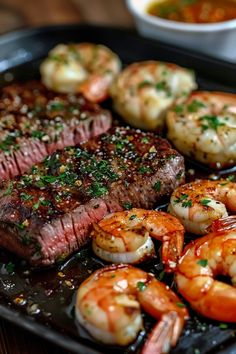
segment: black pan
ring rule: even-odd
[[[83,354],[115,353],[138,353],[145,336],[144,332],[140,333],[137,341],[130,346],[125,348],[103,346],[94,341],[86,332],[75,323],[74,316],[74,304],[76,289],[81,282],[93,271],[104,264],[94,256],[88,246],[79,252],[68,259],[65,263],[53,268],[41,270],[33,270],[23,261],[4,251],[0,251],[0,316],[16,324],[41,336],[70,351]],[[0,40],[0,85],[4,85],[13,79],[22,81],[39,77],[38,68],[41,61],[56,43],[89,41],[107,45],[120,56],[124,64],[142,60],[153,59],[173,62],[195,70],[200,89],[217,90],[236,92],[236,65],[224,62],[170,46],[162,43],[141,38],[136,33],[121,29],[82,25],[70,25],[66,26],[57,26],[26,30],[4,35]],[[210,354],[214,353],[223,354],[236,354],[236,325],[224,325],[198,317],[195,313],[191,313],[192,317],[187,326],[176,348],[172,350],[172,354]],[[163,269],[158,257],[144,266],[146,270],[153,272],[158,276]],[[208,175],[213,172],[201,166],[195,166],[200,174]],[[145,327],[148,332],[154,322],[149,317],[145,317]],[[173,278],[165,276],[163,280],[173,285]],[[231,171],[223,171],[223,175],[233,174]]]

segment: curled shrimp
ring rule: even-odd
[[[93,240],[92,244],[93,250],[97,256],[111,263],[139,263],[153,256],[155,253],[154,245],[152,241],[152,237],[162,242],[162,260],[165,265],[165,270],[169,272],[174,270],[183,248],[184,234],[184,228],[178,219],[167,213],[158,211],[133,208],[128,211],[117,212],[109,215],[98,223],[93,225],[93,230],[91,234]]]
[[[59,92],[72,93],[80,92],[89,100],[93,102],[98,102],[102,101],[108,97],[108,89],[115,77],[119,73],[121,66],[120,60],[117,55],[108,48],[102,45],[98,45],[90,43],[81,43],[79,44],[71,44],[67,45],[63,44],[59,44],[50,51],[48,56],[43,62],[40,67],[43,82],[48,88]]]
[[[153,348],[156,354],[167,353],[171,346],[175,346],[183,328],[185,320],[188,318],[188,312],[175,293],[149,273],[129,265],[120,264],[106,267],[95,272],[81,284],[78,290],[76,304],[76,315],[79,322],[87,329],[90,334],[98,340],[108,344],[126,345],[132,342],[143,328],[143,323],[140,306],[153,317],[159,320],[144,348],[143,354],[148,353],[150,348]]]
[[[236,164],[236,95],[220,92],[194,92],[183,105],[177,105],[173,110],[168,113],[167,118],[168,137],[179,151],[192,158],[216,168],[228,167]]]
[[[114,108],[124,119],[127,123],[138,128],[149,130],[154,130],[163,126],[167,110],[171,107],[176,100],[185,98],[191,91],[197,87],[194,76],[192,72],[175,64],[163,63],[156,61],[146,61],[132,64],[122,71],[112,85],[110,91],[114,104]]]
[[[236,232],[236,228],[234,229],[214,232],[196,240],[187,246],[177,268],[176,275],[176,281],[179,293],[191,304],[192,308],[204,316],[220,321],[232,322],[236,322]],[[219,275],[231,277],[232,285],[215,279]]]
[[[210,227],[215,220],[228,216],[227,209],[236,212],[236,183],[221,179],[217,181],[205,180],[200,180],[183,185],[178,188],[172,193],[168,210],[171,214],[177,217],[183,224],[186,230],[192,233],[199,235],[205,234],[211,230]]]

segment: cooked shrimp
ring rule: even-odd
[[[236,183],[221,179],[217,181],[205,180],[200,180],[183,185],[176,189],[173,193],[170,200],[168,211],[182,222],[186,230],[198,235],[205,234],[210,231],[210,227],[215,220],[228,216],[227,210],[236,211]]]
[[[177,105],[173,110],[168,113],[167,118],[168,137],[179,151],[186,155],[212,167],[219,168],[231,166],[236,164],[236,95],[221,92],[194,92],[183,105]]]
[[[236,322],[236,233],[236,229],[230,230],[218,231],[198,239],[186,247],[183,255],[179,263],[176,273],[176,281],[179,291],[195,310],[204,316],[220,321],[232,322]],[[232,285],[216,280],[217,275],[227,276],[231,278]]]
[[[49,88],[59,92],[72,93],[81,92],[89,101],[98,102],[102,101],[108,97],[108,89],[115,77],[119,73],[121,66],[120,60],[117,55],[108,48],[102,45],[97,45],[90,43],[81,43],[79,44],[60,44],[55,47],[49,52],[49,56],[42,62],[40,69],[43,83]]]
[[[211,231],[214,232],[228,230],[236,229],[236,215],[232,215],[224,218],[219,219],[213,222],[213,223],[211,226]]]
[[[94,273],[80,285],[77,295],[76,308],[76,315],[78,320],[88,331],[93,337],[102,342],[109,344],[127,345],[133,341],[143,327],[143,322],[140,309],[141,307],[152,316],[159,321],[152,333],[150,338],[144,348],[143,354],[150,353],[149,349],[153,347],[155,354],[167,353],[171,346],[175,345],[182,330],[185,321],[188,317],[188,312],[177,296],[165,285],[157,280],[154,275],[128,265],[121,264],[109,266],[99,270]]]
[[[92,246],[94,251],[97,256],[109,262],[116,263],[139,263],[153,256],[155,253],[154,245],[152,241],[152,237],[162,242],[162,260],[165,265],[166,271],[170,272],[174,270],[183,248],[184,234],[184,228],[178,219],[167,213],[153,210],[135,209],[135,208],[128,211],[117,212],[109,215],[97,224],[93,224],[93,230],[91,234],[93,241]]]
[[[132,126],[148,130],[153,130],[163,126],[165,117],[167,111],[173,104],[177,98],[183,98],[196,88],[195,78],[193,73],[186,69],[170,63],[163,63],[156,61],[146,61],[133,64],[125,68],[117,78],[112,86],[110,91],[112,96],[115,110]]]

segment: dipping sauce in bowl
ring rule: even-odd
[[[231,20],[236,18],[236,1],[232,0],[166,0],[162,1],[155,1],[148,5],[147,9],[147,13],[154,16],[169,20],[188,23],[213,23],[226,21]]]

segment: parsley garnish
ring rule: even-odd
[[[235,175],[229,175],[226,179],[226,180],[231,182],[234,181],[235,181]]]
[[[21,200],[26,201],[32,200],[33,198],[33,196],[26,193],[22,192],[20,195]]]
[[[181,308],[185,308],[186,307],[185,304],[184,304],[181,302],[176,302],[176,305]]]
[[[227,329],[228,327],[229,326],[225,323],[220,323],[219,326],[220,329]]]
[[[60,111],[64,109],[65,107],[64,103],[60,102],[52,102],[51,104],[50,102],[49,109],[52,111]]]
[[[138,87],[139,89],[144,87],[147,86],[151,86],[154,84],[150,81],[146,80],[138,84]]]
[[[201,205],[206,206],[212,201],[207,199],[203,199],[201,200],[200,201]]]
[[[141,142],[147,144],[149,143],[149,138],[147,137],[145,137],[141,139]]]
[[[139,173],[143,174],[147,173],[151,173],[152,171],[152,169],[148,167],[144,166],[141,166],[138,170]]]
[[[160,192],[161,188],[161,183],[162,182],[158,181],[153,185],[153,189],[158,192]]]
[[[188,112],[194,113],[198,111],[198,109],[206,107],[204,103],[200,101],[196,100],[194,100],[187,106]]]
[[[138,216],[136,215],[131,215],[129,219],[129,220],[133,220]]]
[[[132,203],[128,202],[124,202],[123,205],[124,209],[128,210],[132,209]]]
[[[45,136],[45,133],[39,130],[36,130],[32,132],[31,135],[32,137],[40,140],[44,137],[42,136]]]
[[[5,267],[7,272],[10,274],[13,274],[15,269],[15,264],[11,262],[10,262],[8,263],[7,263]]]
[[[95,182],[91,184],[88,190],[89,194],[93,197],[99,197],[107,193],[108,191],[107,187],[105,187],[102,183],[98,182]]]
[[[203,267],[206,267],[208,264],[208,260],[206,259],[199,259],[201,260],[197,261],[197,265],[198,264]]]
[[[6,196],[11,195],[11,194],[13,190],[13,183],[11,180],[8,184],[8,186],[3,195],[4,196]]]
[[[186,201],[185,200],[182,204],[183,207],[186,208],[188,207],[192,207],[192,201],[190,200]]]
[[[137,284],[137,287],[140,292],[144,291],[146,288],[146,284],[143,282],[139,281]]]
[[[177,114],[183,113],[184,109],[184,106],[182,105],[177,105],[173,108],[174,112],[179,113]]]
[[[208,129],[212,129],[216,131],[218,127],[226,125],[224,124],[226,123],[221,122],[217,116],[211,115],[206,115],[199,118],[200,121],[204,122],[206,122],[201,125],[202,130],[204,131]]]

